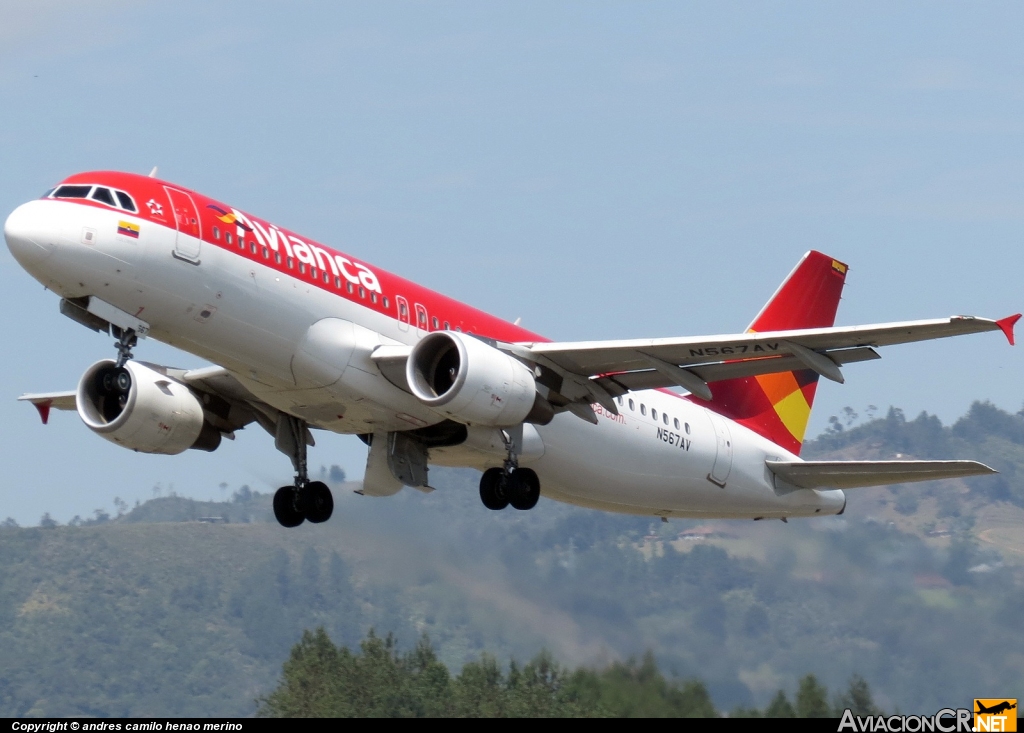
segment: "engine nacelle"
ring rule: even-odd
[[[213,451],[221,441],[219,431],[205,423],[203,409],[199,400],[187,387],[140,363],[129,361],[120,369],[113,360],[104,360],[94,364],[86,370],[79,383],[76,396],[77,410],[84,423],[102,437],[123,447],[141,452],[174,455],[193,447]]]
[[[546,423],[553,415],[550,404],[537,394],[536,383],[532,371],[518,360],[478,339],[459,332],[441,331],[429,334],[413,347],[406,364],[406,378],[412,393],[425,404],[454,420],[465,424],[498,427],[516,425],[524,421]]]

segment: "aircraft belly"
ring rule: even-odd
[[[716,429],[699,407],[669,396],[670,403],[661,402],[691,428],[685,440],[665,436],[664,427],[626,412],[618,418],[602,414],[596,427],[569,415],[559,415],[550,425],[538,428],[545,445],[545,454],[534,466],[541,478],[544,495],[556,500],[604,510],[647,515],[709,517],[797,516],[839,512],[841,505],[834,496],[828,498],[807,490],[784,496],[777,496],[765,465],[766,449],[786,453],[738,425],[731,425],[732,467],[724,487],[709,479],[718,454]],[[667,398],[649,393],[642,393],[648,405]]]

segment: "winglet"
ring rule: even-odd
[[[39,413],[39,414],[44,425],[48,424],[48,420],[52,404],[52,400],[45,400],[32,403]]]
[[[1019,313],[996,321],[997,324],[1007,338],[1010,345],[1014,345],[1015,341],[1013,329],[1015,325],[1021,318],[1023,314]]]

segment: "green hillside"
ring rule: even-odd
[[[844,689],[853,675],[864,675],[882,708],[925,712],[980,696],[1007,694],[1024,686],[1024,656],[1015,645],[1024,616],[1024,417],[977,405],[951,428],[926,415],[909,421],[899,413],[824,435],[805,449],[808,456],[958,456],[984,459],[1004,472],[991,479],[851,491],[846,516],[793,522],[658,522],[573,508],[544,501],[533,512],[489,512],[478,503],[473,472],[432,469],[433,494],[407,491],[386,500],[356,496],[352,484],[336,484],[337,510],[330,523],[284,531],[270,517],[269,496],[240,488],[227,503],[195,502],[178,496],[155,499],[113,518],[56,526],[0,529],[0,715],[236,715],[256,712],[256,700],[277,687],[284,661],[304,630],[323,626],[334,642],[355,649],[370,628],[395,633],[400,649],[412,649],[424,632],[453,675],[486,652],[501,660],[529,660],[545,647],[564,665],[601,667],[650,650],[669,677],[702,679],[717,709],[767,705],[779,688],[795,691],[798,679],[811,672],[832,690]]]

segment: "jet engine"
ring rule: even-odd
[[[201,403],[188,387],[141,363],[130,361],[120,368],[111,360],[103,360],[92,365],[81,378],[76,393],[77,411],[85,424],[102,437],[123,447],[140,452],[173,455],[190,448],[212,451],[220,444],[220,433],[205,421]]]
[[[406,378],[413,395],[427,405],[454,420],[465,424],[498,427],[513,426],[523,422],[545,424],[553,418],[552,406],[537,393],[536,383],[531,369],[516,359],[476,338],[459,332],[439,331],[427,335],[413,347],[406,364]]]

